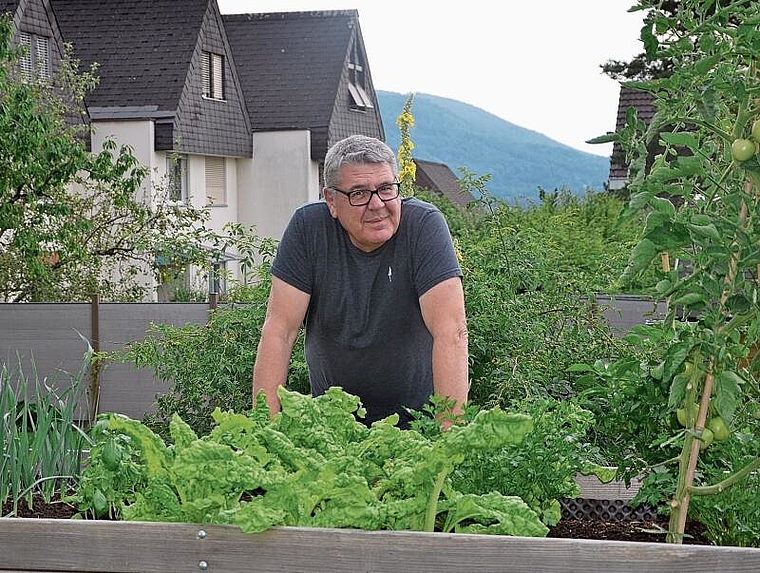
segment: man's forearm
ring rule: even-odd
[[[252,390],[253,400],[254,405],[258,391],[263,391],[272,416],[280,411],[280,403],[277,393],[278,387],[286,384],[289,363],[292,346],[275,338],[262,334],[253,370]]]
[[[434,393],[438,396],[447,398],[455,402],[451,413],[460,414],[467,401],[469,389],[468,346],[466,333],[460,333],[451,341],[434,341],[433,350]]]

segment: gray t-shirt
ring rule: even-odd
[[[340,386],[347,392],[360,397],[367,412],[365,422],[370,423],[398,411],[404,426],[410,419],[404,408],[419,409],[427,402],[433,391],[432,358],[432,338],[422,319],[419,297],[442,280],[462,275],[448,227],[442,214],[434,205],[412,198],[404,198],[402,202],[400,225],[395,235],[380,248],[370,253],[363,252],[352,244],[346,231],[330,214],[324,201],[304,205],[295,212],[284,233],[271,269],[273,275],[311,296],[305,319],[305,349],[313,396],[321,395],[329,386]]]

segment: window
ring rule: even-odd
[[[183,155],[172,154],[167,157],[167,176],[168,198],[170,201],[186,203],[188,199],[187,164],[187,158]]]
[[[21,71],[27,79],[38,79],[45,80],[51,78],[52,72],[50,38],[24,32],[20,32],[19,37],[19,42],[21,46],[25,48],[24,52],[19,62]]]
[[[224,59],[222,55],[204,51],[202,54],[202,71],[203,97],[211,99],[224,100]]]
[[[349,73],[349,81],[348,86],[353,108],[363,110],[371,109],[374,107],[367,91],[368,85],[368,75],[365,70],[364,62],[356,41],[354,41],[352,48],[350,61],[348,65]]]
[[[205,181],[207,204],[212,205],[222,205],[226,204],[226,181],[225,158],[221,157],[213,157],[207,156],[205,159]]]

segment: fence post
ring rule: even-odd
[[[97,357],[91,366],[91,379],[90,392],[91,396],[90,413],[90,422],[93,423],[97,416],[99,409],[100,379],[100,363]],[[100,333],[99,306],[100,298],[98,293],[91,295],[91,343],[94,353],[99,353],[100,349]]]

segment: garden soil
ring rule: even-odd
[[[599,519],[562,519],[559,524],[551,529],[547,537],[554,538],[630,541],[637,542],[665,542],[667,527],[667,522],[614,520],[606,521]],[[25,502],[20,503],[17,512],[17,517],[24,518],[43,518],[66,519],[71,518],[76,512],[76,508],[70,505],[57,500],[47,503],[39,499],[35,499],[30,509]],[[687,526],[684,544],[703,545],[711,545],[704,534],[703,528],[697,523],[691,523]],[[2,516],[8,515],[12,509],[9,503],[5,503],[2,509]]]

